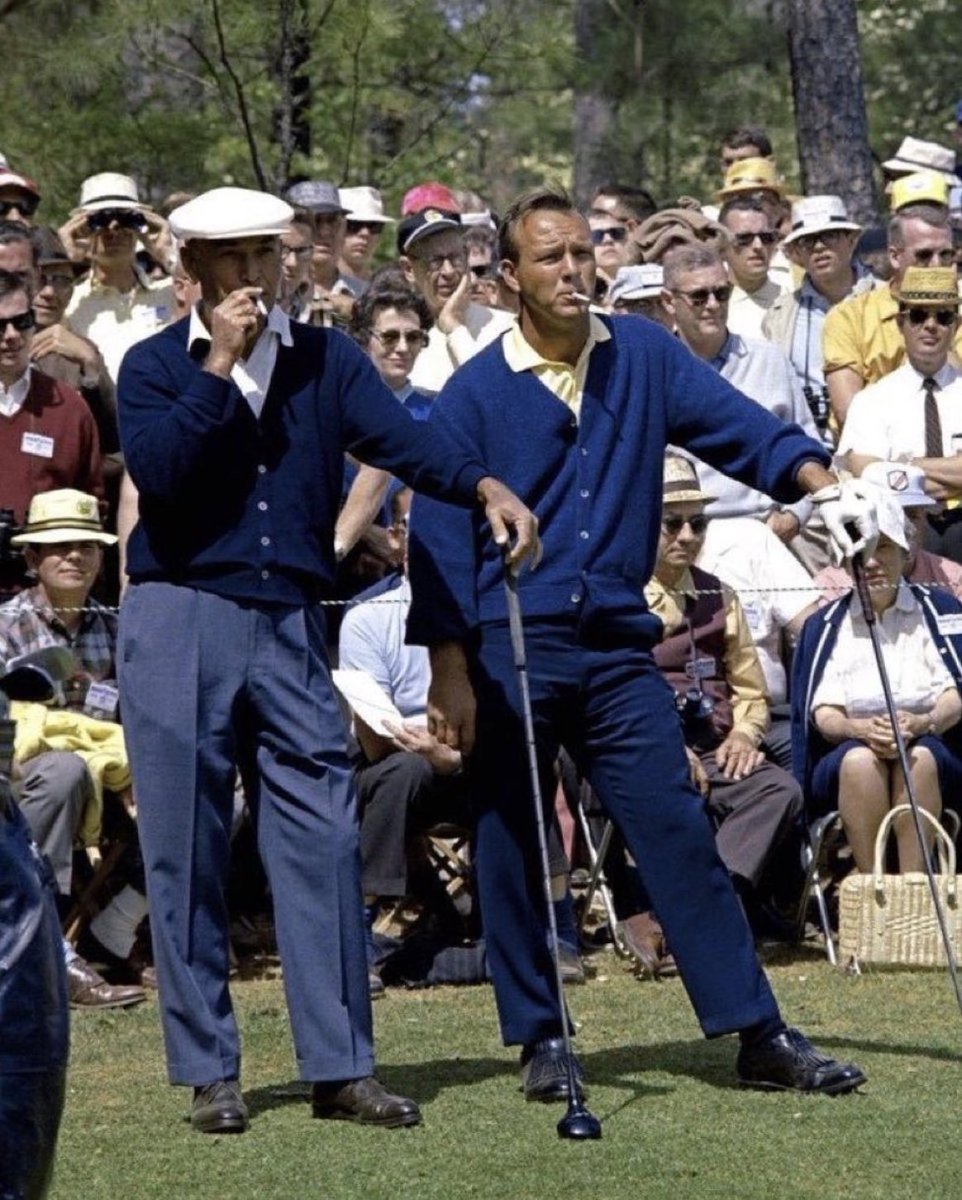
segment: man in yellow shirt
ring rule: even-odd
[[[834,307],[826,317],[823,335],[824,370],[832,411],[839,428],[843,426],[852,399],[859,390],[877,381],[901,365],[905,356],[905,347],[896,319],[898,308],[897,292],[906,270],[912,266],[951,266],[954,260],[951,229],[946,211],[930,203],[905,207],[891,219],[888,231],[888,251],[893,273],[889,283],[844,301]],[[962,352],[961,332],[955,339],[955,353]]]

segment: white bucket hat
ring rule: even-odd
[[[343,187],[339,189],[340,201],[347,211],[346,216],[347,221],[360,221],[378,224],[382,226],[388,223],[395,223],[394,219],[385,215],[383,201],[380,191],[372,186]]]
[[[789,244],[803,237],[836,229],[856,232],[860,232],[862,227],[848,216],[843,200],[837,195],[818,195],[799,199],[792,206],[792,227],[790,233],[783,239],[783,244]]]
[[[82,182],[79,205],[71,214],[86,213],[107,209],[131,209],[142,211],[146,206],[140,202],[138,189],[135,181],[129,176],[112,172],[105,172],[87,178]]]

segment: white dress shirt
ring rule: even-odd
[[[32,367],[29,363],[24,373],[7,388],[0,382],[0,415],[10,418],[14,417],[22,408],[30,389]]]
[[[856,454],[873,456],[889,461],[905,461],[926,455],[923,375],[907,362],[886,376],[855,394],[846,417],[838,448],[840,455],[853,450]],[[938,386],[935,393],[943,436],[943,456],[950,457],[962,451],[962,374],[947,364],[932,377]]]
[[[248,358],[237,360],[231,371],[231,378],[245,397],[255,417],[259,419],[270,384],[276,362],[279,344],[289,347],[293,344],[289,316],[275,303],[270,311],[264,328],[258,338]],[[195,305],[191,311],[188,335],[188,352],[196,341],[211,342],[210,334],[199,314],[199,305]]]

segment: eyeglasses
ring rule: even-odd
[[[415,256],[415,260],[425,265],[430,273],[435,274],[443,270],[445,264],[449,264],[452,269],[458,271],[464,271],[467,265],[467,259],[464,252],[452,252],[454,253],[436,255],[429,258],[419,258]]]
[[[371,220],[354,220],[349,218],[346,222],[346,229],[347,233],[358,233],[365,230],[375,234],[379,233],[382,227],[382,223]]]
[[[957,319],[957,309],[935,309],[919,307],[903,308],[899,310],[913,326],[920,326],[926,323],[933,316],[941,327],[950,327]]]
[[[41,270],[39,274],[40,290],[50,286],[56,290],[66,290],[74,286],[74,277],[72,274],[59,272],[48,272]]]
[[[281,259],[291,256],[300,259],[309,256],[313,250],[313,245],[310,244],[302,246],[292,247],[282,245],[281,250]]]
[[[470,270],[475,279],[480,280],[490,278],[494,278],[497,267],[495,263],[485,263],[481,264],[475,264],[470,267]]]
[[[0,338],[6,334],[8,327],[11,327],[18,332],[26,332],[34,328],[35,324],[35,316],[32,309],[28,309],[11,317],[0,317]]]
[[[914,250],[913,255],[913,261],[916,265],[927,266],[934,261],[943,266],[951,266],[955,260],[955,254],[952,248],[947,247],[939,250],[930,249]]]
[[[719,305],[724,305],[729,301],[732,291],[732,285],[724,285],[713,288],[703,288],[686,291],[679,289],[671,289],[672,295],[679,295],[685,298],[692,308],[700,308],[706,305],[710,297],[714,298]]]
[[[109,228],[111,224],[115,223],[121,228],[136,230],[144,228],[147,224],[144,216],[138,211],[131,209],[111,209],[107,208],[88,213],[86,220],[88,229],[92,232],[98,232]]]
[[[26,217],[32,217],[38,208],[39,199],[25,194],[23,197],[11,200],[0,200],[0,218],[7,218],[14,209]]]
[[[372,336],[376,338],[386,350],[390,351],[396,348],[403,339],[406,345],[413,349],[421,349],[427,342],[427,332],[418,329],[410,331],[394,330],[372,331]]]
[[[695,536],[703,535],[707,527],[709,519],[705,514],[688,517],[677,515],[664,515],[662,519],[662,527],[665,533],[671,536],[677,536],[682,530],[687,525]]]
[[[812,251],[819,242],[827,246],[835,245],[845,237],[846,231],[837,229],[819,231],[814,233],[802,235],[795,239],[794,245],[805,251]]]
[[[590,231],[591,241],[593,245],[601,245],[607,237],[616,243],[622,243],[626,240],[628,231],[624,226],[616,225]]]
[[[734,246],[741,249],[750,248],[758,239],[764,246],[774,245],[778,239],[778,234],[774,231],[769,231],[751,232],[746,232],[729,235]]]

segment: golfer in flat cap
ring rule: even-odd
[[[225,895],[235,769],[240,771],[270,883],[294,1043],[301,1077],[312,1082],[313,1114],[386,1126],[412,1125],[421,1119],[416,1102],[388,1092],[373,1075],[372,1029],[359,866],[358,835],[344,731],[330,681],[319,598],[334,576],[333,531],[341,489],[344,452],[396,474],[414,488],[464,506],[482,504],[492,533],[520,561],[537,547],[536,522],[517,498],[446,437],[415,423],[386,389],[364,353],[338,332],[292,324],[274,302],[280,275],[280,239],[293,210],[272,195],[220,187],[176,209],[169,219],[187,272],[201,286],[202,300],[187,318],[132,348],[123,361],[118,390],[123,451],[140,499],[139,519],[128,546],[129,587],[122,605],[118,659],[124,723],[136,788],[170,1082],[194,1087],[191,1124],[204,1133],[243,1132],[249,1121],[240,1088],[241,1051],[228,988],[228,915]]]

